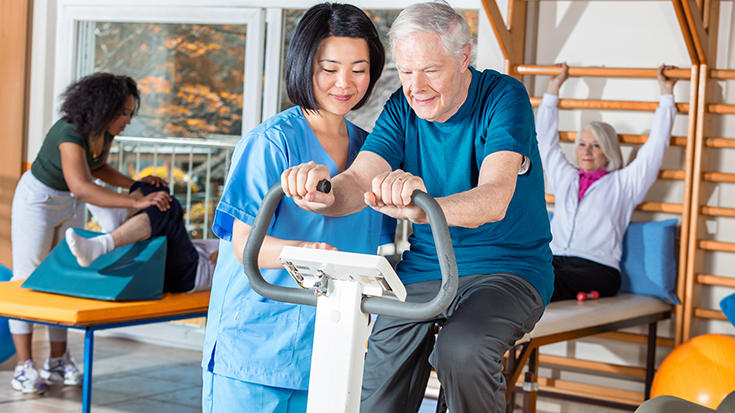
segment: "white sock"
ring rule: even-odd
[[[87,267],[93,263],[98,257],[111,251],[114,249],[114,240],[111,234],[106,234],[92,238],[85,238],[77,235],[73,228],[67,228],[65,235],[66,241],[72,253],[76,258],[80,266]]]

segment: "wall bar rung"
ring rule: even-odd
[[[617,101],[607,100],[568,99],[560,99],[558,106],[561,109],[602,109],[621,110],[644,111],[654,111],[660,106],[658,102]],[[677,111],[681,113],[688,113],[689,109],[689,103],[676,103]],[[530,100],[533,106],[536,107],[540,105],[542,98],[535,97],[531,97]],[[723,105],[709,105],[712,106],[725,106]],[[735,113],[735,107],[732,113]]]
[[[735,70],[722,70],[714,69],[710,71],[710,77],[714,79],[735,79]]]
[[[631,78],[657,78],[657,69],[635,68],[615,68],[593,67],[569,67],[569,76],[574,77],[608,77]],[[532,65],[517,65],[510,68],[516,72],[523,75],[556,75],[561,73],[561,68],[554,66]],[[682,79],[690,79],[691,75],[691,69],[672,69],[664,72],[665,76]]]
[[[650,135],[622,134],[618,134],[618,136],[620,143],[629,144],[642,144],[646,142],[649,136]],[[567,131],[559,131],[560,140],[573,142],[576,138],[577,132]],[[673,146],[686,146],[687,142],[687,138],[684,136],[672,136],[670,144]],[[725,139],[733,142],[733,147],[735,147],[735,140]],[[714,139],[722,139],[720,138],[711,138]]]
[[[726,317],[722,311],[702,308],[694,308],[694,316],[699,318],[708,319],[728,321],[727,317]]]
[[[735,174],[728,173],[710,172],[705,172],[702,179],[708,182],[731,183],[735,183]]]
[[[704,143],[705,147],[718,148],[735,148],[735,139],[723,138],[716,138],[712,137],[710,138],[705,138]]]
[[[647,345],[648,336],[644,334],[638,334],[616,331],[612,332],[608,332],[599,334],[594,336],[595,338],[599,338],[619,341],[643,345]],[[656,346],[663,347],[674,348],[674,339],[662,337],[656,337]]]
[[[599,386],[556,379],[543,377],[538,377],[539,386],[541,391],[547,390],[551,392],[592,398],[637,406],[645,401],[643,393],[609,387]],[[517,388],[522,388],[523,382],[523,377],[516,384]]]
[[[577,368],[590,370],[600,372],[630,376],[634,377],[645,378],[645,368],[625,366],[615,364],[598,362],[594,361],[576,359],[572,358],[541,354],[539,357],[539,362],[542,363],[557,366]]]
[[[708,216],[712,216],[725,217],[735,218],[735,208],[728,208],[716,207],[702,206],[700,210],[702,215]]]
[[[664,203],[656,202],[643,202],[635,209],[637,210],[647,212],[659,212],[677,214],[682,214],[683,210],[683,205],[679,204]],[[551,204],[555,203],[555,198],[553,194],[545,194],[545,199],[547,204]]]
[[[683,214],[683,205],[679,204],[664,203],[656,202],[642,202],[636,209],[636,210],[648,212],[659,212],[677,214]]]
[[[679,180],[683,180],[685,179],[686,171],[680,170],[660,170],[659,172],[658,179]]]
[[[735,252],[735,243],[714,241],[706,240],[698,240],[698,248],[702,250],[710,251]]]
[[[714,114],[735,114],[735,105],[729,104],[708,104],[707,107],[707,112]]]
[[[735,278],[718,276],[706,274],[696,274],[696,278],[697,282],[704,285],[715,286],[719,286],[730,287],[735,288]]]

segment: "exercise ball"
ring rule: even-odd
[[[15,354],[15,349],[9,329],[8,323],[8,319],[0,316],[0,364]],[[0,282],[10,280],[12,276],[12,272],[7,268],[0,264]]]
[[[710,408],[715,409],[726,396],[735,390],[735,337],[717,334],[710,334],[695,337],[677,347],[664,359],[653,380],[651,391],[651,397],[666,395],[675,396]]]

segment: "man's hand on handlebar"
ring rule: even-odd
[[[372,192],[366,192],[364,196],[365,203],[372,208],[380,212],[395,218],[406,219],[417,224],[428,224],[429,222],[425,212],[417,206],[411,203],[412,194],[416,190],[427,192],[425,185],[422,179],[399,169],[395,171],[381,174],[375,177],[372,182]]]
[[[331,206],[334,202],[334,197],[332,193],[325,193],[317,190],[317,185],[321,180],[330,180],[330,173],[327,167],[311,161],[285,170],[281,175],[281,185],[285,195],[292,198],[299,207],[305,210],[314,212],[322,208]]]

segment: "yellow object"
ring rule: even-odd
[[[716,334],[710,334],[695,337],[677,347],[664,359],[655,376],[652,384],[651,397],[666,395],[674,396],[714,409],[718,406],[727,395],[735,390],[735,337]]]
[[[164,293],[162,300],[127,302],[108,302],[39,292],[22,288],[23,279],[18,281],[0,282],[0,316],[31,321],[36,321],[74,327],[82,327],[151,319],[190,314],[200,314],[207,311],[209,300],[209,291],[189,294],[183,293]]]

